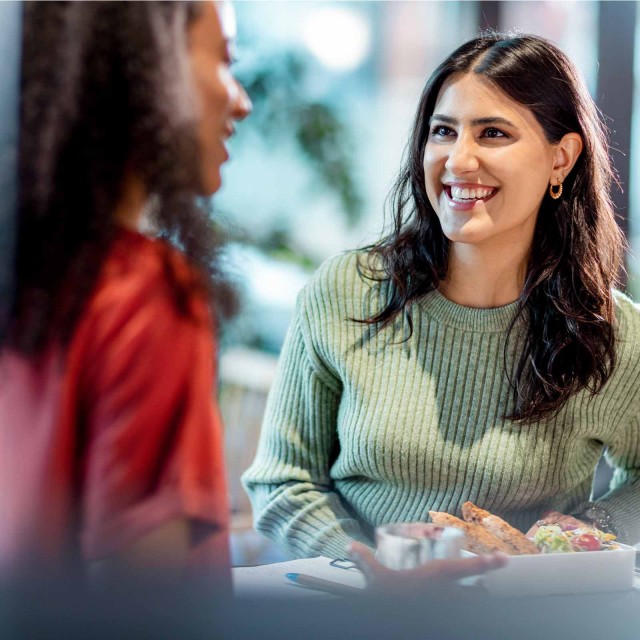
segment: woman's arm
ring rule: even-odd
[[[190,545],[190,522],[185,519],[178,519],[167,523],[152,531],[115,555],[90,563],[89,570],[92,579],[100,583],[113,583],[121,578],[144,575],[149,573],[167,575],[182,575],[187,562]]]
[[[615,443],[609,445],[605,455],[608,461],[615,469],[614,475],[608,492],[596,501],[581,504],[571,516],[554,511],[550,511],[543,514],[541,519],[529,529],[526,536],[533,537],[540,522],[564,524],[578,526],[586,524],[617,535],[619,541],[628,544],[637,544],[640,540],[640,422],[638,418],[633,418],[626,429],[619,427],[618,438]]]
[[[605,456],[607,460],[615,469],[609,492],[594,503],[598,507],[602,507],[610,518],[612,527],[617,534],[621,542],[635,544],[640,541],[640,416],[634,416],[628,425],[626,429],[620,428],[618,438],[614,443],[609,445]]]
[[[614,475],[608,492],[596,501],[584,503],[578,507],[573,517],[553,511],[543,514],[542,520],[551,523],[569,524],[579,526],[583,523],[617,535],[619,541],[628,544],[640,543],[640,421],[637,417],[630,421],[628,428],[619,428],[617,441],[609,446],[605,455],[608,461],[615,469]],[[527,536],[533,536],[538,528],[537,523],[527,532]]]
[[[299,556],[325,555],[332,557],[343,557],[351,541],[356,540],[372,545],[372,540],[335,488],[330,475],[330,468],[338,452],[337,421],[342,385],[314,351],[308,334],[303,292],[299,299],[296,314],[285,341],[275,381],[269,396],[257,455],[252,467],[242,476],[253,505],[256,528],[270,538],[287,546],[290,551]]]
[[[615,292],[617,323],[617,362],[613,377],[601,393],[608,394],[607,409],[621,414],[613,420],[611,435],[603,440],[607,448],[604,456],[614,468],[614,475],[608,492],[593,503],[594,509],[582,509],[588,517],[606,520],[617,533],[621,542],[634,544],[640,541],[640,307],[620,292]]]
[[[229,578],[228,519],[219,415],[212,401],[214,372],[212,339],[204,302],[199,306],[201,317],[184,316],[176,308],[173,295],[153,254],[155,244],[133,239],[136,260],[146,258],[151,267],[114,270],[115,276],[99,289],[78,332],[67,366],[77,369],[78,395],[83,401],[86,438],[82,451],[81,532],[82,553],[88,565],[113,557],[112,566],[157,563],[158,570],[180,566],[183,573],[195,577],[209,573]]]

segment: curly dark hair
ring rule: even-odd
[[[215,263],[219,242],[206,208],[198,199],[200,176],[196,130],[197,115],[188,74],[188,27],[201,11],[198,2],[25,2],[24,19],[19,164],[20,186],[15,290],[7,334],[0,346],[8,345],[29,358],[42,352],[50,340],[69,342],[84,305],[92,292],[117,228],[114,215],[121,197],[126,171],[134,169],[150,196],[150,217],[158,235],[179,248],[199,276],[190,283],[172,279],[179,311],[189,314],[188,300],[195,288],[210,298],[214,318],[219,319],[233,310],[234,296]],[[173,275],[167,259],[167,274]]]
[[[394,229],[378,243],[369,247],[367,264],[362,267],[368,277],[389,284],[390,295],[380,311],[363,321],[381,328],[391,323],[402,312],[412,332],[410,306],[427,292],[436,289],[447,273],[449,243],[426,193],[423,159],[430,123],[440,89],[448,78],[456,74],[473,73],[492,83],[512,99],[530,110],[542,127],[549,144],[557,143],[568,132],[580,133],[585,148],[564,183],[564,197],[556,201],[546,194],[539,210],[524,286],[518,301],[518,312],[508,331],[509,338],[520,316],[527,321],[528,331],[515,373],[508,372],[505,347],[505,373],[510,377],[516,404],[508,419],[527,423],[553,417],[570,397],[584,389],[596,394],[610,377],[616,362],[613,287],[620,271],[624,240],[615,218],[609,191],[614,177],[609,156],[606,126],[575,66],[559,48],[539,36],[484,33],[459,47],[438,67],[427,82],[420,99],[405,162],[390,195]]]

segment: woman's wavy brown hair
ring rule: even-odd
[[[447,79],[457,74],[472,73],[488,81],[534,114],[550,144],[557,143],[568,132],[578,132],[585,147],[565,182],[563,198],[554,201],[547,193],[541,203],[523,290],[520,296],[517,315],[508,331],[510,337],[519,317],[525,318],[528,330],[515,373],[504,372],[511,377],[516,406],[506,418],[527,423],[553,417],[570,397],[584,389],[596,394],[608,380],[616,364],[613,289],[620,271],[624,239],[615,220],[610,194],[613,175],[609,156],[606,127],[576,68],[561,50],[543,38],[530,35],[508,35],[491,32],[478,36],[459,47],[433,73],[421,94],[405,163],[390,195],[394,223],[392,231],[368,251],[367,276],[390,285],[390,295],[381,311],[363,321],[381,328],[391,323],[398,314],[404,313],[411,331],[410,305],[437,286],[447,273],[449,242],[426,195],[423,159],[431,119],[440,90]]]
[[[0,348],[6,345],[27,356],[38,355],[52,339],[68,343],[97,278],[116,231],[114,212],[121,197],[126,171],[133,169],[142,180],[150,196],[150,217],[160,236],[181,249],[200,277],[190,285],[173,278],[177,308],[188,314],[188,299],[195,287],[210,296],[214,316],[219,317],[231,310],[234,298],[215,264],[218,242],[206,208],[198,200],[200,173],[196,132],[196,111],[188,68],[188,28],[200,11],[196,2],[70,2],[25,2],[24,17],[19,174],[20,192],[15,288],[8,331]],[[169,259],[166,272],[172,276]]]

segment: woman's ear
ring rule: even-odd
[[[583,149],[583,142],[582,137],[577,133],[574,132],[565,134],[561,140],[555,146],[554,154],[553,175],[552,179],[554,178],[562,182],[570,172],[575,164]]]

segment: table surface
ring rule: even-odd
[[[4,640],[32,640],[62,638],[66,640],[169,639],[279,640],[293,638],[308,640],[423,640],[537,640],[549,638],[564,640],[640,640],[640,588],[617,593],[573,595],[529,598],[492,598],[477,591],[436,591],[428,595],[408,593],[400,597],[375,598],[368,596],[303,600],[262,597],[228,600],[214,596],[206,589],[164,588],[161,583],[145,593],[127,584],[107,595],[101,591],[69,589],[59,584],[46,584],[43,589],[26,592],[0,591],[0,637]]]
[[[291,601],[255,599],[240,599],[234,606],[243,613],[236,618],[233,637],[249,639],[258,627],[261,631],[260,639],[265,640],[287,637],[293,628],[306,640],[348,637],[352,639],[383,640],[401,638],[433,638],[439,640],[537,640],[543,638],[558,638],[564,640],[640,640],[640,588],[624,592],[524,598],[460,597],[441,594],[427,598],[409,594],[401,598],[336,598],[330,601],[300,601],[291,607]]]

